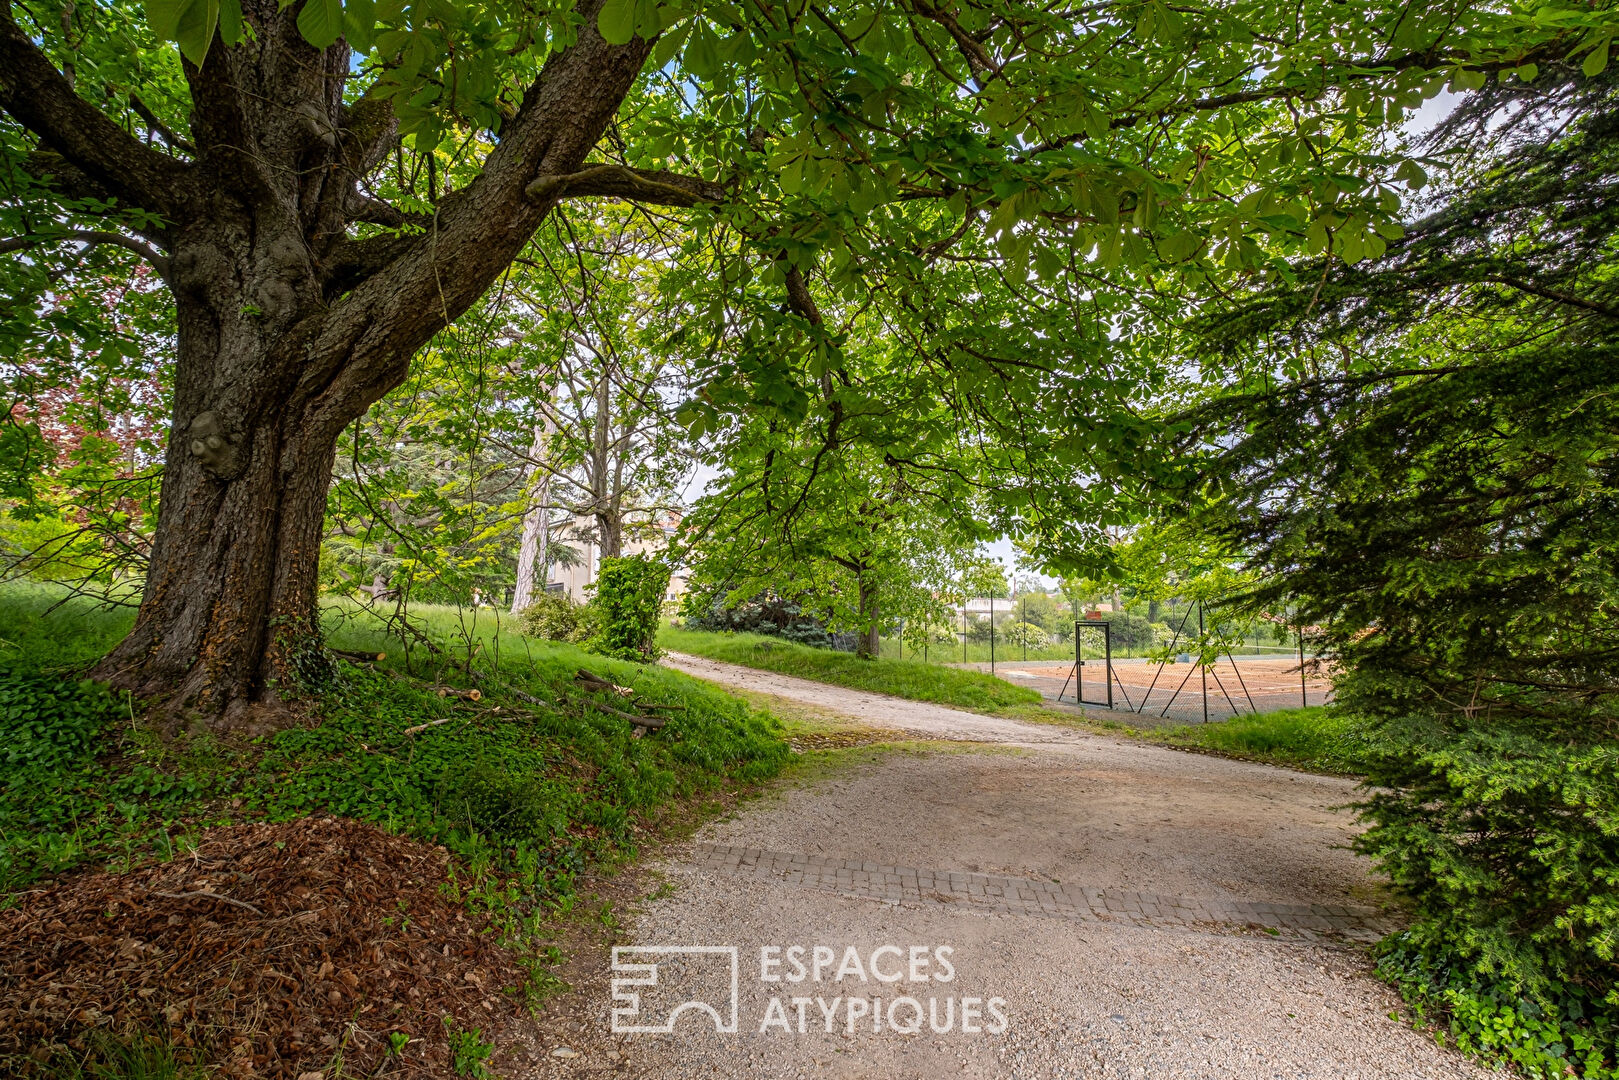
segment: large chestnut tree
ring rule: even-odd
[[[7,164],[4,250],[25,276],[89,245],[111,245],[151,262],[172,293],[176,330],[173,399],[158,518],[137,623],[98,674],[209,724],[272,724],[301,658],[320,648],[315,586],[323,514],[338,433],[404,378],[415,352],[495,283],[562,200],[605,197],[673,209],[714,271],[692,282],[690,333],[743,344],[721,361],[686,419],[700,430],[724,410],[766,411],[837,441],[849,397],[838,327],[822,317],[817,295],[878,309],[940,369],[951,403],[1017,401],[1022,422],[1055,431],[1088,387],[1086,353],[1015,355],[992,326],[963,325],[953,306],[973,298],[922,287],[957,252],[1064,334],[1013,338],[1061,341],[1078,324],[1105,341],[1129,320],[1121,296],[1218,290],[1224,275],[1264,273],[1286,249],[1329,248],[1353,261],[1398,233],[1400,189],[1421,174],[1375,134],[1444,86],[1533,76],[1537,61],[1607,54],[1611,29],[1591,7],[1352,0],[1047,3],[1034,0],[676,0],[427,0],[146,0],[7,0],[0,12],[0,97]],[[1106,423],[1049,444],[1076,470],[1108,440]],[[1034,530],[1050,523],[1016,494],[1008,508]]]

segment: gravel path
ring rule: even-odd
[[[991,742],[1018,746],[1070,742],[1082,737],[1079,733],[970,712],[812,681],[678,653],[669,653],[664,664],[688,674],[733,688],[776,696],[834,711],[874,727],[902,730],[931,739]]]
[[[703,678],[840,712],[877,727],[969,743],[957,749],[892,752],[802,786],[786,786],[706,828],[662,865],[669,887],[639,913],[626,939],[637,946],[736,946],[736,1031],[721,1033],[708,1015],[682,1014],[671,1034],[612,1034],[608,1015],[640,996],[620,1024],[657,1025],[688,998],[711,1002],[722,1023],[729,1019],[729,955],[624,953],[619,968],[579,987],[583,1003],[575,1030],[548,1029],[549,1056],[537,1076],[933,1078],[1423,1078],[1492,1076],[1389,1017],[1399,1000],[1371,975],[1362,940],[1385,930],[1394,918],[1360,860],[1344,848],[1353,824],[1341,805],[1355,796],[1349,782],[930,706],[681,656],[670,664]],[[609,983],[656,961],[657,985],[622,985],[614,1002]],[[785,949],[800,945],[808,975],[797,983]],[[761,972],[761,948],[775,946],[784,963]],[[982,1015],[974,1030],[964,1030],[962,1009]],[[817,946],[823,948],[820,980],[812,979]]]

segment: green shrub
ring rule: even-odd
[[[1363,808],[1372,825],[1357,841],[1415,906],[1416,922],[1384,944],[1383,969],[1414,1002],[1444,1014],[1456,1040],[1471,1049],[1508,1057],[1534,1075],[1561,1076],[1571,1064],[1583,1078],[1619,1078],[1619,963],[1619,749],[1610,743],[1588,746],[1549,742],[1523,730],[1451,730],[1431,720],[1388,722],[1383,736],[1401,750],[1381,758],[1369,777],[1379,788]]]
[[[1039,649],[1046,647],[1049,643],[1048,635],[1039,627],[1028,623],[1015,622],[1004,625],[1000,630],[1000,635],[1008,645]]]
[[[545,640],[578,643],[590,635],[586,627],[589,620],[584,617],[584,605],[579,605],[564,593],[546,592],[535,598],[534,602],[519,613],[518,618],[521,632],[527,636]]]
[[[1568,99],[1549,95],[1518,118],[1528,136],[1505,148],[1480,124],[1434,214],[1384,256],[1313,280],[1285,274],[1203,324],[1193,355],[1239,358],[1238,375],[1191,411],[1161,419],[1188,432],[1171,443],[1194,467],[1175,483],[1172,515],[1187,511],[1194,541],[1245,565],[1250,586],[1227,592],[1223,606],[1237,616],[1287,613],[1315,652],[1333,657],[1336,702],[1372,723],[1376,745],[1360,850],[1373,857],[1413,908],[1414,925],[1385,944],[1382,970],[1468,1049],[1507,1058],[1538,1076],[1613,1077],[1619,1066],[1619,448],[1619,323],[1609,306],[1619,264],[1611,192],[1619,173],[1619,80],[1590,80]],[[1532,280],[1504,292],[1483,268],[1511,264]],[[1503,87],[1470,105],[1484,116],[1508,100]]]
[[[1510,1060],[1531,1077],[1556,1080],[1575,1075],[1586,1080],[1614,1080],[1619,1074],[1614,1065],[1614,1048],[1619,1035],[1612,1006],[1601,999],[1600,990],[1576,984],[1565,986],[1549,1001],[1525,985],[1475,963],[1459,962],[1453,944],[1419,927],[1387,937],[1378,947],[1378,973],[1399,988],[1423,1021],[1436,1020],[1444,1024],[1445,1033],[1463,1052],[1487,1058]]]
[[[658,654],[656,640],[670,575],[668,564],[640,555],[602,559],[595,584],[595,606],[600,616],[600,625],[586,642],[586,647],[602,654],[628,660],[654,660]]]
[[[711,584],[694,586],[682,596],[679,611],[683,627],[689,630],[715,632],[743,632],[774,636],[813,647],[832,648],[832,636],[821,621],[795,601],[768,590],[732,604],[726,605],[726,589]]]
[[[1125,651],[1146,649],[1154,644],[1155,638],[1152,624],[1144,617],[1120,611],[1102,613],[1100,618],[1092,621],[1108,623],[1111,628],[1110,632],[1112,648],[1116,653]],[[1095,635],[1099,643],[1100,635]]]

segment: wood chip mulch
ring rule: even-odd
[[[350,1074],[442,1075],[448,1072],[446,1015],[461,1029],[480,1028],[486,1041],[519,1018],[519,1000],[508,990],[522,985],[522,970],[475,915],[440,892],[448,874],[445,850],[345,820],[304,819],[283,824],[236,826],[209,830],[195,852],[129,873],[72,873],[24,896],[19,906],[0,912],[0,1055],[48,1056],[53,1052],[83,1050],[97,1029],[117,1033],[140,1031],[170,1040],[228,1077],[300,1077],[329,1070],[338,1059]],[[403,1057],[385,1062],[391,1031],[411,1038]]]

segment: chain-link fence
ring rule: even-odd
[[[1326,661],[1281,649],[1226,656],[1205,667],[1185,653],[1164,662],[1142,659],[1114,659],[1109,663],[1100,648],[1095,656],[1083,656],[1077,670],[1074,661],[1000,664],[997,674],[1011,682],[1031,687],[1051,701],[1093,709],[1108,709],[1108,687],[1111,683],[1111,712],[1127,723],[1158,725],[1223,720],[1233,716],[1328,703],[1333,693],[1330,666]]]

